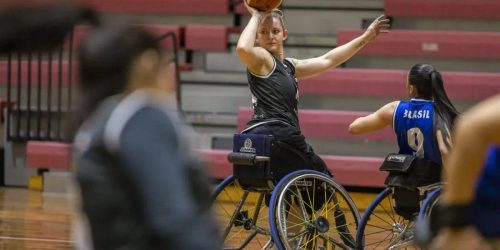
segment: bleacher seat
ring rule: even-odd
[[[71,144],[64,143],[60,142],[40,141],[29,141],[26,146],[26,166],[34,168],[47,169],[70,170],[71,166],[71,152],[72,148]]]
[[[154,35],[159,36],[171,32],[175,34],[177,38],[179,48],[184,42],[184,29],[181,25],[159,24],[137,24],[142,27],[143,27]],[[79,46],[81,42],[85,37],[91,28],[90,26],[82,25],[77,25],[74,30],[73,41],[73,45],[75,48]],[[168,48],[172,48],[172,40],[168,39],[164,39],[162,45]]]
[[[8,69],[8,61],[0,61],[0,86],[7,85]],[[61,75],[61,86],[67,86],[69,82],[69,66],[67,61],[63,61],[61,66],[62,70]],[[49,65],[47,61],[42,61],[41,66],[41,85],[43,86],[48,83],[49,72],[48,67]],[[38,63],[36,60],[31,62],[31,83],[34,88],[38,83]],[[26,87],[28,79],[28,61],[21,61],[21,85]],[[53,60],[52,65],[52,71],[51,78],[52,84],[59,84],[59,63]],[[11,80],[15,87],[18,80],[18,61],[12,61],[12,65]],[[77,71],[77,67],[76,63],[73,63],[72,68],[72,76],[76,76]]]
[[[204,149],[200,150],[201,155],[207,164],[208,168],[208,172],[211,177],[217,179],[223,179],[232,174],[232,167],[231,163],[227,160],[227,156],[229,152],[228,150]]]
[[[490,59],[488,60],[500,60],[500,33],[492,32],[459,32],[437,31],[399,30],[393,30],[390,32],[379,36],[377,40],[367,45],[358,53],[362,55],[379,56],[421,57],[432,58]],[[347,29],[337,31],[338,36],[337,45],[341,45],[348,42],[362,34],[363,30],[355,30]]]
[[[384,4],[384,0],[325,0],[288,0],[282,2],[282,6],[278,8],[286,10],[293,9],[315,9],[342,10],[354,10],[358,9],[365,10],[383,10]],[[244,7],[243,3],[238,3],[234,8],[234,12],[238,14],[247,14],[246,8]]]
[[[367,112],[336,111],[326,110],[313,110],[303,109],[299,111],[299,117],[301,130],[305,137],[310,137],[333,138],[341,139],[368,140],[395,141],[395,137],[394,133],[390,128],[386,128],[377,132],[371,133],[364,135],[357,135],[355,136],[348,133],[348,125],[358,117],[367,115]],[[241,108],[238,110],[237,121],[237,127],[238,131],[242,131],[253,114],[253,110],[250,108]]]
[[[407,81],[407,71],[401,70],[369,69],[353,69],[344,68],[340,69],[334,69],[312,78],[306,79],[300,81],[300,94],[331,95],[370,96],[390,97],[399,98],[407,96],[405,85]],[[443,77],[446,90],[450,98],[454,99],[469,100],[478,100],[486,98],[500,92],[500,73],[494,73],[454,72],[442,72]]]
[[[384,158],[372,157],[334,156],[321,156],[327,165],[330,171],[334,174],[334,178],[342,184],[346,186],[367,187],[384,187],[383,183],[387,174],[378,170]],[[69,170],[71,166],[71,145],[63,143],[36,141],[31,141],[27,143],[26,160],[29,167],[45,169],[50,169]],[[207,165],[209,175],[215,179],[223,179],[232,174],[232,165],[227,160],[227,154],[230,152],[226,150],[217,150],[203,149],[199,151]]]
[[[387,175],[386,173],[378,170],[384,158],[370,157],[336,156],[321,156],[334,176],[334,177],[341,185],[357,187],[374,187],[379,188],[384,187],[384,181]],[[223,179],[232,174],[232,165],[227,160],[227,156],[230,151],[224,150],[200,150],[201,154],[208,165],[210,176],[217,179]]]
[[[224,14],[229,12],[230,0],[104,0],[84,0],[84,2],[100,11],[106,12],[125,13],[143,13],[152,14],[159,13],[166,14],[164,13],[173,14]]]
[[[228,40],[229,28],[225,26],[221,25],[214,25],[192,24],[188,24],[185,29],[185,48],[189,50],[216,51],[228,51]]]
[[[177,38],[178,47],[182,47],[181,46],[184,42],[184,27],[178,25],[156,24],[139,24],[154,35],[158,36],[158,37],[163,35],[167,33],[173,33]],[[168,48],[172,48],[172,44],[170,39],[164,39],[162,45]]]
[[[500,20],[500,1],[494,0],[462,0],[458,1],[442,0],[421,0],[417,1],[409,0],[385,0],[385,12],[388,16],[397,17],[437,18],[469,19],[496,20]]]
[[[243,4],[244,3],[241,3],[237,4],[234,8],[234,12],[237,14],[248,14],[248,12]]]

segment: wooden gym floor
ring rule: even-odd
[[[0,188],[0,250],[61,250],[74,249],[74,242],[72,238],[72,221],[74,217],[74,211],[73,200],[74,196],[66,194],[45,193],[38,191],[32,191],[25,188]],[[358,207],[365,208],[374,197],[374,194],[364,193],[351,193]]]
[[[23,249],[38,250],[59,250],[74,249],[71,237],[71,233],[73,213],[72,197],[66,194],[57,194],[43,193],[39,191],[31,191],[25,188],[0,188],[0,250],[19,250]]]

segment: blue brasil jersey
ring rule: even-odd
[[[434,125],[434,113],[433,102],[429,100],[416,99],[412,99],[409,101],[400,101],[394,113],[393,122],[393,126],[397,137],[399,148],[399,153],[413,155],[430,160],[442,166],[441,156],[435,134]]]
[[[485,167],[477,183],[476,196],[473,206],[474,211],[473,216],[473,220],[477,228],[481,233],[481,234],[487,238],[500,238],[500,145],[490,146],[485,163]]]

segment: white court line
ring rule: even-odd
[[[0,240],[14,240],[31,241],[47,242],[60,243],[74,243],[74,241],[64,240],[47,239],[35,238],[26,238],[16,237],[0,236]]]

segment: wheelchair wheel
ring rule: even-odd
[[[422,206],[419,212],[418,218],[418,222],[416,226],[415,243],[425,249],[427,249],[435,236],[436,236],[437,232],[436,225],[432,223],[432,214],[434,207],[438,204],[440,197],[442,188],[437,188],[430,193],[424,201]]]
[[[437,188],[430,193],[424,201],[422,207],[419,212],[418,218],[418,222],[423,221],[431,215],[432,211],[435,206],[439,201],[442,189],[443,188]]]
[[[270,209],[269,215],[272,235],[278,249],[353,249],[355,245],[355,234],[359,219],[359,213],[353,201],[343,187],[333,181],[331,177],[316,171],[308,170],[300,170],[287,175],[278,183],[271,196]]]
[[[394,208],[395,206],[391,188],[386,188],[378,195],[365,211],[361,219],[356,236],[357,249],[419,249],[413,245],[413,241],[415,222],[410,220],[408,220],[397,214]]]
[[[268,209],[265,203],[266,193],[252,192],[242,189],[235,181],[233,176],[230,176],[217,186],[212,196],[213,204],[212,208],[219,226],[223,244],[223,249],[270,249],[274,244],[271,239],[271,235],[268,223]]]

